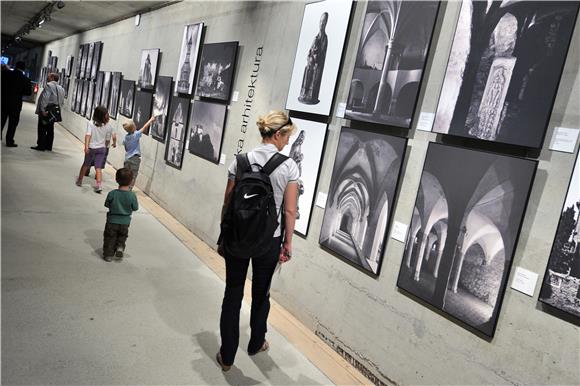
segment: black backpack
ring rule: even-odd
[[[246,154],[237,155],[237,169],[235,185],[221,225],[221,232],[218,242],[228,256],[234,256],[240,258],[250,258],[264,253],[270,248],[273,236],[279,224],[273,190],[269,175],[282,163],[289,157],[276,152],[263,167],[258,165],[258,172],[253,170]]]

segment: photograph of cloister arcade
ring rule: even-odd
[[[519,232],[536,169],[537,161],[431,143],[428,149],[398,279],[398,286],[488,336],[493,336]]]

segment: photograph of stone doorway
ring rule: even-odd
[[[398,279],[398,286],[488,336],[493,336],[504,292],[535,172],[537,161],[439,144],[430,143],[427,152]]]
[[[194,81],[197,65],[202,34],[204,24],[201,23],[185,25],[182,41],[175,86],[175,93],[191,94],[193,89]]]
[[[391,216],[395,207],[395,198],[406,147],[407,139],[374,132],[358,130],[342,127],[320,234],[319,243],[365,272],[375,275],[379,275],[384,251],[386,247],[386,237]]]
[[[462,5],[449,58],[433,127],[434,132],[534,148],[541,148],[564,66],[579,6],[578,1],[496,1],[490,2],[465,0]]]
[[[352,120],[371,122],[406,128],[410,128],[421,84],[440,3],[436,1],[368,1],[361,32],[356,60],[351,82],[345,117]]]

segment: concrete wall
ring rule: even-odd
[[[361,363],[382,382],[409,384],[473,384],[508,383],[571,384],[580,382],[579,363],[580,344],[578,327],[543,312],[536,302],[539,284],[534,298],[507,289],[495,337],[489,343],[398,291],[396,281],[404,247],[402,243],[389,238],[380,277],[370,277],[323,251],[317,243],[324,210],[314,207],[308,238],[294,237],[294,258],[273,281],[273,296],[343,354]],[[251,74],[256,70],[256,49],[263,47],[249,122],[254,122],[258,114],[284,107],[303,11],[303,3],[184,2],[142,15],[140,27],[130,19],[50,43],[46,46],[63,61],[68,54],[77,55],[79,44],[99,40],[104,42],[101,70],[121,71],[126,79],[137,79],[141,48],[162,48],[159,75],[176,76],[183,24],[202,21],[206,23],[205,43],[240,40],[240,48],[234,86],[240,93],[240,101],[230,103],[222,151],[230,162],[241,138],[245,138],[243,150],[249,150],[259,142],[257,130],[250,128],[245,135],[239,132]],[[547,147],[555,126],[580,128],[580,81],[577,74],[580,61],[580,29],[577,25],[548,130],[545,148],[539,154],[539,168],[514,259],[514,266],[521,266],[543,275],[573,165],[574,155],[549,151]],[[185,155],[182,171],[164,164],[164,145],[148,137],[142,141],[143,160],[138,185],[201,238],[213,246],[219,233],[218,220],[226,177],[226,165],[215,165],[189,154]],[[435,112],[460,3],[451,2],[442,5],[417,111]],[[442,139],[440,135],[409,130],[409,147],[394,220],[409,224],[428,142]],[[365,3],[356,4],[344,62],[338,84],[337,102],[346,102]],[[349,122],[332,116],[317,190],[327,193],[341,126]],[[67,109],[64,113],[64,126],[81,138],[87,121]],[[116,168],[122,165],[123,151],[115,148],[108,159]],[[113,123],[121,137],[124,117]]]

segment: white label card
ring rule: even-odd
[[[234,91],[232,97],[232,102],[237,102],[239,97],[239,91]]]
[[[406,240],[408,226],[407,225],[397,221],[394,221],[393,228],[392,227],[391,237],[396,240],[404,243]]]
[[[512,283],[511,287],[516,290],[532,297],[534,296],[534,292],[538,277],[538,274],[536,273],[520,267],[516,267],[515,274]]]
[[[322,192],[319,192],[316,199],[315,205],[319,207],[324,209],[326,204],[327,198],[327,194]]]
[[[226,154],[222,153],[220,157],[219,162],[220,164],[225,165],[226,161]]]
[[[570,153],[574,153],[574,151],[579,133],[578,129],[560,127],[556,127],[553,134],[550,145],[549,149],[551,150],[565,152]]]
[[[336,117],[340,118],[344,118],[345,116],[346,107],[346,103],[338,103],[336,114]]]
[[[431,132],[435,116],[435,113],[421,112],[419,118],[416,128],[418,130]]]

